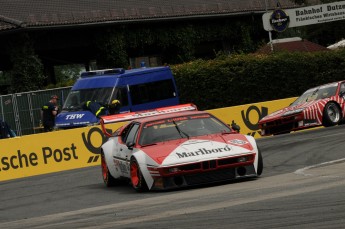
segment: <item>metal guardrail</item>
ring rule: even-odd
[[[64,87],[62,88],[56,88],[52,89],[19,93],[4,95],[0,95],[0,118],[5,121],[9,124],[12,130],[14,130],[18,137],[19,136],[33,134],[42,132],[42,127],[40,126],[41,116],[41,108],[46,102],[50,100],[51,95],[58,95],[60,99],[58,102],[60,107],[62,106],[71,88],[72,87]]]

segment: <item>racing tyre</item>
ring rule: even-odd
[[[140,169],[139,165],[137,161],[133,156],[131,159],[130,166],[130,168],[131,182],[134,189],[139,192],[147,191],[148,189],[147,185]]]
[[[102,150],[101,155],[101,160],[102,176],[103,180],[106,186],[109,187],[113,186],[117,184],[117,180],[110,174],[108,167],[105,160],[104,152]]]
[[[258,160],[257,175],[260,176],[262,174],[263,170],[263,160],[261,152],[259,148],[258,149]]]
[[[341,118],[341,112],[339,107],[336,103],[332,102],[331,102],[327,104],[326,105],[323,112],[323,126],[327,127],[336,125],[340,122]]]

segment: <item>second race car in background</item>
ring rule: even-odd
[[[130,181],[134,189],[138,191],[171,189],[189,186],[260,176],[263,170],[263,160],[255,140],[252,136],[239,134],[217,118],[207,112],[197,111],[193,105],[184,104],[176,106],[157,109],[152,111],[106,116],[102,117],[102,130],[110,138],[101,146],[101,164],[104,183],[108,186],[116,185],[119,181],[124,179]],[[117,121],[128,120],[133,119],[121,127],[113,134],[106,133],[105,124]]]
[[[345,81],[336,82],[327,84],[312,88],[306,91],[289,106],[266,116],[259,121],[258,123],[262,136],[282,134],[302,129],[318,126],[322,126],[327,127],[336,125],[342,122],[345,116]]]

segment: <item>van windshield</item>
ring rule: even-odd
[[[102,104],[108,104],[111,97],[112,91],[113,93],[113,88],[90,88],[88,89],[74,90],[70,92],[65,102],[62,110],[69,111],[78,111],[83,109],[83,105],[88,101],[94,101],[98,102]]]

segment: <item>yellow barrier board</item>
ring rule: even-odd
[[[92,166],[100,164],[100,147],[106,140],[99,126],[88,127],[66,130],[56,131],[45,133],[36,134],[0,140],[0,181],[26,177],[36,175],[49,173],[85,167]],[[106,126],[114,132],[121,124],[117,123]]]
[[[224,122],[228,124],[232,124],[233,122],[240,126],[240,133],[253,136],[255,138],[261,138],[259,127],[258,129],[258,121],[269,114],[288,106],[298,98],[296,97],[284,99],[265,102],[250,104],[236,106],[211,110],[208,111]]]
[[[81,128],[29,135],[7,139],[0,140],[0,181],[8,180],[49,173],[81,168],[91,166],[100,165],[100,146],[107,140],[102,133],[100,126],[89,127]],[[241,127],[241,133],[251,135],[258,139],[260,136],[259,130],[257,124],[260,119],[268,114],[291,104],[296,98],[285,99],[266,102],[209,110],[209,112],[213,114],[226,123],[230,124],[234,122]],[[108,124],[106,127],[113,132],[120,127],[122,123]]]

